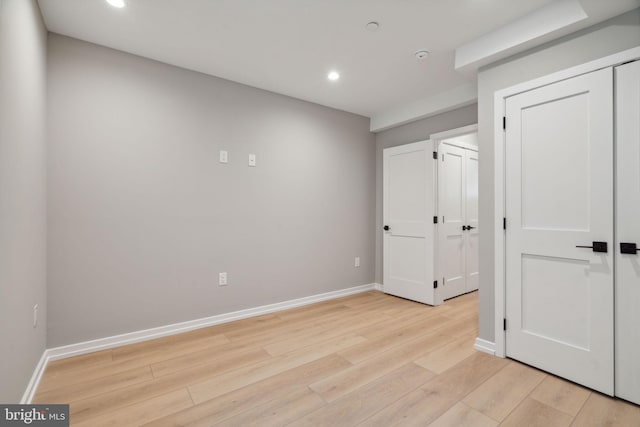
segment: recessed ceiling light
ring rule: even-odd
[[[374,32],[378,30],[380,26],[381,25],[377,22],[373,21],[368,23],[367,23],[365,27],[368,31]]]
[[[339,73],[335,71],[331,71],[328,75],[327,78],[332,81],[335,81],[339,79],[340,77]]]
[[[416,58],[421,60],[426,58],[430,55],[429,51],[425,50],[419,50],[414,53],[414,54]]]
[[[121,8],[125,7],[125,1],[123,0],[106,0],[110,5],[117,8]]]

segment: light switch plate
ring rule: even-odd
[[[219,273],[219,286],[225,286],[228,284],[227,279],[227,273],[225,272],[221,272],[223,273]]]
[[[253,167],[257,166],[256,165],[256,155],[254,154],[249,154],[248,162],[248,166]]]

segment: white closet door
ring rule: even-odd
[[[466,292],[465,232],[462,227],[466,225],[466,184],[465,169],[466,157],[465,150],[461,148],[442,143],[439,148],[438,186],[439,204],[438,209],[440,220],[438,253],[440,270],[438,275],[443,277],[443,285],[440,291],[440,295],[443,300],[457,296]]]
[[[434,227],[433,223],[434,187],[432,144],[430,140],[386,149],[383,153],[383,220],[384,224],[383,239],[383,268],[384,292],[423,303],[434,304],[433,274],[434,244]]]
[[[465,150],[466,162],[465,172],[466,180],[466,224],[467,226],[465,248],[466,264],[466,292],[470,292],[478,289],[479,283],[479,239],[478,216],[478,174],[479,158],[477,152],[470,150]]]
[[[621,243],[640,245],[640,62],[636,61],[616,68],[616,124],[617,146],[617,168],[616,177],[617,198],[616,211],[617,241],[615,249],[616,260],[616,395],[640,405],[640,253],[622,253]],[[625,247],[625,252],[631,252],[632,247]]]
[[[506,101],[506,210],[507,220],[506,243],[506,353],[511,357],[607,394],[613,394],[613,334],[613,260],[613,70],[605,69],[513,96]],[[595,246],[592,242],[607,242],[608,252],[597,252],[577,246]]]

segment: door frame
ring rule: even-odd
[[[505,170],[506,166],[505,151],[505,133],[503,127],[503,119],[506,113],[506,98],[525,92],[605,68],[613,67],[631,61],[640,59],[640,46],[611,55],[583,64],[556,72],[530,81],[518,84],[495,92],[494,97],[494,206],[495,213],[494,224],[494,338],[494,347],[493,352],[496,356],[504,358],[506,354],[506,339],[503,326],[506,310],[505,290],[506,286],[506,264],[505,260],[506,254],[505,242],[506,238],[503,222],[506,210],[505,183]],[[491,350],[485,345],[486,350]]]
[[[477,123],[466,126],[457,128],[429,135],[429,140],[433,142],[433,150],[439,153],[440,146],[444,141],[449,139],[474,133],[478,133],[478,124]],[[441,278],[440,263],[438,245],[440,229],[437,225],[436,235],[439,236],[436,240],[434,266],[434,278]],[[438,169],[436,165],[435,172],[435,193],[434,193],[436,209],[434,215],[440,217],[439,204],[439,192]],[[448,142],[448,144],[465,149],[470,149],[479,153],[479,147],[462,142]],[[436,305],[440,305],[444,303],[441,292],[442,286],[441,281],[438,280],[439,285],[436,290],[435,297]]]

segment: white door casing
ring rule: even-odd
[[[621,243],[634,243],[640,247],[640,60],[615,68],[616,94],[616,137],[617,151],[616,174],[616,242],[614,250],[616,255],[616,287],[615,374],[615,394],[640,405],[640,334],[638,330],[640,324],[640,254],[621,254]]]
[[[613,75],[611,69],[603,69],[506,98],[505,173],[505,206],[508,225],[505,244],[506,355],[607,394],[613,394],[613,118]],[[594,241],[608,242],[608,253],[598,253],[578,246],[591,246]]]
[[[439,290],[442,301],[466,292],[466,262],[465,253],[466,233],[463,229],[466,224],[466,179],[465,174],[466,158],[465,149],[447,144],[442,142],[438,148],[438,211],[439,219],[438,260],[439,270],[438,277],[442,279],[442,286]]]
[[[479,285],[479,240],[478,201],[478,182],[479,160],[478,152],[470,150],[465,150],[466,162],[465,172],[466,188],[465,206],[467,231],[466,232],[465,246],[466,266],[466,292],[470,292],[478,289]]]
[[[385,149],[383,153],[383,224],[389,230],[383,230],[383,292],[431,305],[435,304],[433,287],[435,228],[432,219],[434,214],[435,176],[432,155],[433,150],[431,141],[424,141]]]

